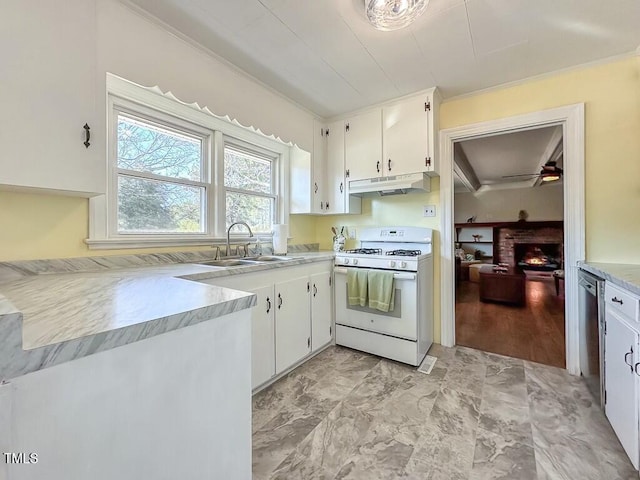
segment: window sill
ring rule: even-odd
[[[165,237],[161,238],[141,238],[136,238],[89,239],[84,240],[90,250],[132,249],[141,248],[177,247],[190,246],[211,246],[226,245],[226,238],[214,237],[205,237],[191,238],[187,237],[169,238]],[[230,240],[232,245],[239,243],[255,243],[258,238],[264,243],[271,243],[272,239],[271,234],[260,234],[251,238],[240,236],[232,236]]]

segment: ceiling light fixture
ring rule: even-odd
[[[369,22],[377,29],[385,31],[391,31],[400,29],[409,25],[424,12],[430,0],[364,0],[366,13]]]
[[[540,177],[543,182],[551,182],[560,180],[563,173],[563,170],[557,166],[557,161],[548,161],[542,168],[540,173]]]

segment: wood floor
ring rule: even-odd
[[[558,367],[565,368],[564,293],[562,289],[557,297],[552,279],[528,279],[526,283],[526,304],[521,307],[495,303],[484,303],[479,301],[479,283],[461,281],[456,290],[456,344]]]

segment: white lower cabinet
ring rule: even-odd
[[[605,413],[623,447],[635,468],[638,469],[640,461],[639,425],[640,407],[640,330],[635,318],[630,318],[617,306],[612,306],[609,297],[619,300],[615,295],[611,295],[609,289],[606,294],[605,373]]]
[[[322,272],[310,276],[311,288],[311,317],[313,318],[312,327],[312,349],[314,352],[331,341],[333,331],[332,318],[333,299],[332,290],[332,277],[330,272]]]
[[[309,301],[310,285],[308,276],[302,276],[275,285],[276,296],[275,333],[275,346],[276,374],[281,373],[311,352],[311,326]]]
[[[251,316],[252,334],[252,388],[255,388],[269,380],[275,373],[274,329],[275,321],[274,286],[269,285],[249,290],[257,295],[257,305],[253,308]]]
[[[332,262],[326,261],[243,274],[238,274],[202,281],[205,283],[255,293],[257,297],[257,305],[251,310],[252,328],[252,386],[254,390],[269,383],[274,378],[332,341],[333,335],[333,323]]]

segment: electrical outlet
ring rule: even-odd
[[[354,227],[347,227],[348,233],[348,238],[351,239],[356,239],[356,228]]]
[[[435,217],[436,215],[436,209],[435,205],[425,205],[427,206],[423,206],[423,216],[426,217]]]

